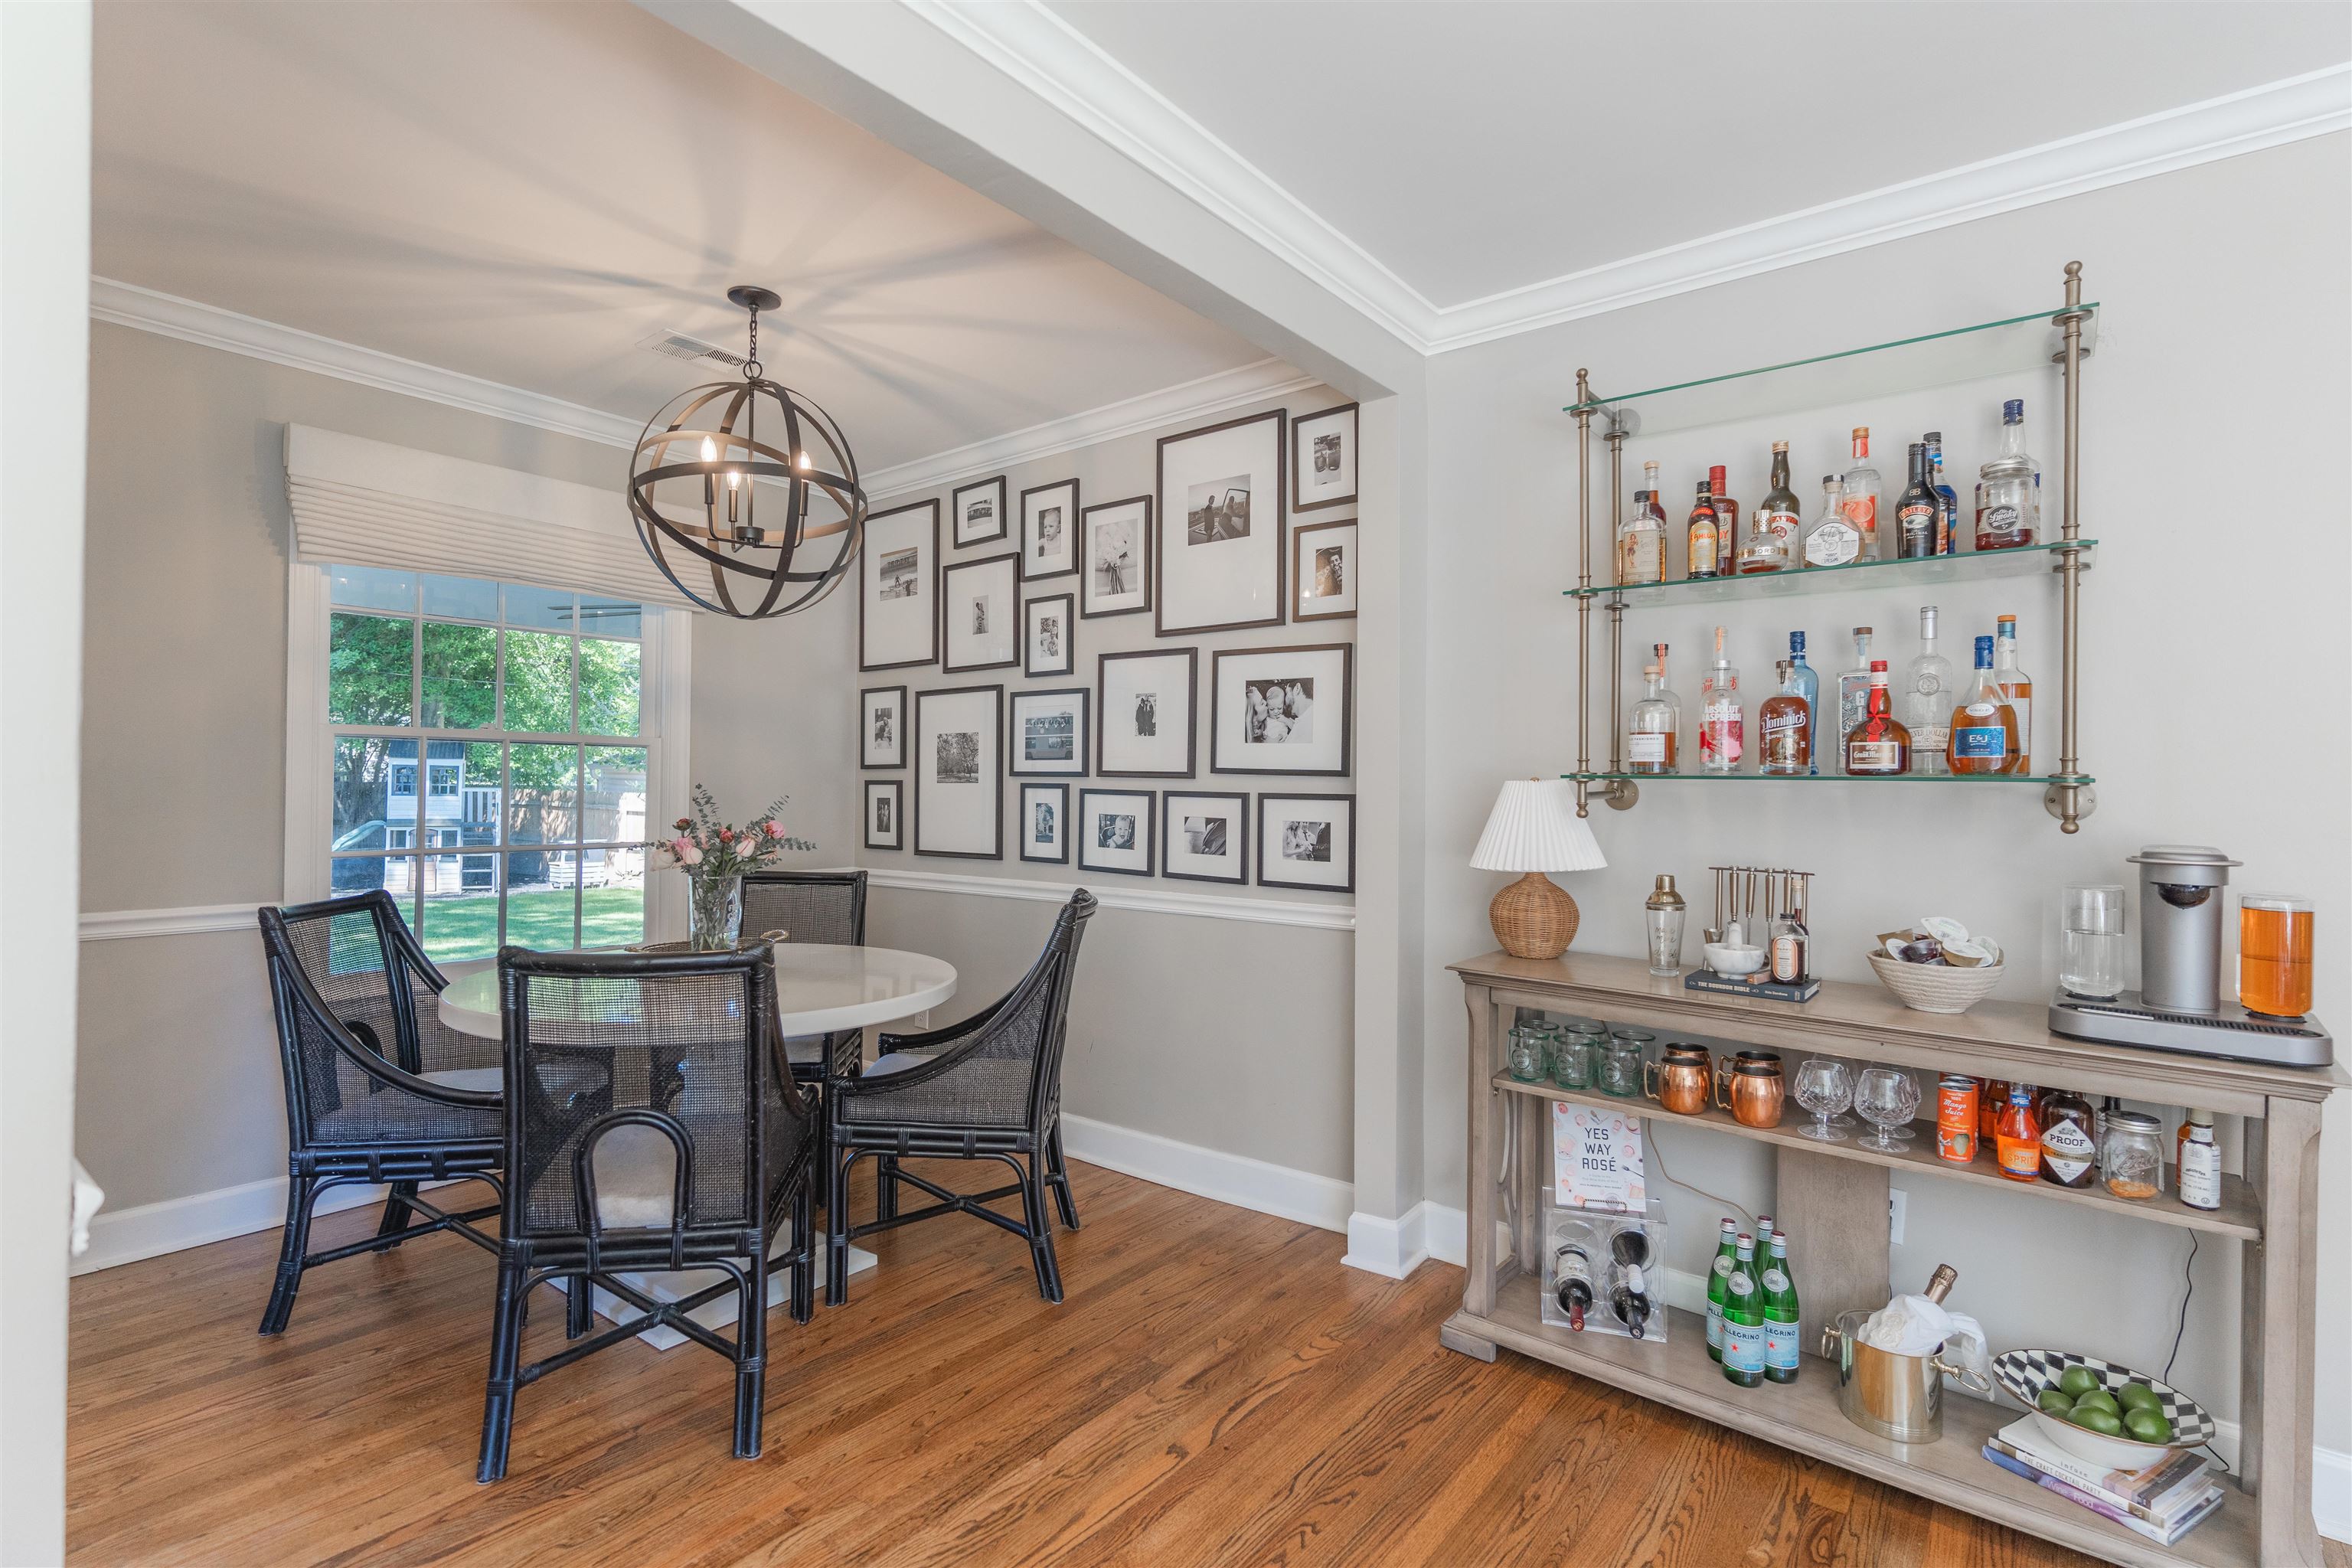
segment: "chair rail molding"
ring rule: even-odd
[[[138,939],[229,931],[257,932],[257,901],[213,905],[81,912],[79,936],[82,942]]]
[[[1324,904],[1260,900],[1236,896],[1160,890],[1145,891],[1092,887],[1101,908],[1353,931],[1356,913],[1352,904]],[[868,866],[866,869],[870,887],[1018,900],[1060,903],[1066,901],[1081,884],[1009,878],[995,878]]]

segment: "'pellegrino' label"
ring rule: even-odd
[[[1768,1321],[1763,1327],[1763,1351],[1765,1365],[1773,1370],[1792,1371],[1798,1368],[1799,1348],[1799,1324],[1792,1321]]]
[[[1724,1326],[1724,1363],[1727,1367],[1744,1373],[1761,1374],[1766,1365],[1766,1331],[1763,1325],[1742,1324],[1727,1321]]]

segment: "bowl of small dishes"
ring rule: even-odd
[[[1881,934],[1878,947],[1867,955],[1882,984],[1910,1009],[1939,1014],[1959,1015],[1998,988],[2005,973],[2000,944],[1988,937],[1974,937],[1958,921],[1948,917],[1924,917],[1912,928]]]
[[[2001,1387],[2031,1410],[2037,1426],[2054,1445],[2085,1461],[2116,1470],[2141,1470],[2160,1462],[2172,1452],[2210,1443],[2218,1432],[2212,1417],[2200,1404],[2164,1382],[2099,1358],[2045,1349],[2021,1349],[2004,1352],[1992,1360],[1993,1375]]]

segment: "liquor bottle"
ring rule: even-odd
[[[1903,774],[1910,762],[1910,739],[1906,728],[1893,716],[1889,698],[1885,660],[1873,660],[1865,716],[1847,735],[1844,742],[1844,773],[1854,776],[1887,776]]]
[[[1869,460],[1869,428],[1861,426],[1853,429],[1853,464],[1843,476],[1842,502],[1844,515],[1858,535],[1859,546],[1857,560],[1874,562],[1882,558],[1877,528],[1880,475]]]
[[[1993,636],[1979,636],[1974,642],[1974,680],[1950,712],[1946,761],[1954,774],[1987,774],[2011,771],[2019,747],[2017,718],[1995,679]]]
[[[1627,740],[1627,772],[1643,774],[1671,774],[1678,770],[1678,716],[1675,706],[1664,685],[1664,673],[1657,662],[1644,667],[1645,696],[1632,708]]]
[[[1554,1297],[1561,1310],[1568,1315],[1571,1330],[1581,1331],[1585,1317],[1594,1300],[1590,1256],[1582,1247],[1571,1245],[1559,1248]]]
[[[1624,1264],[1612,1293],[1612,1310],[1632,1338],[1639,1340],[1645,1338],[1646,1323],[1654,1309],[1643,1268],[1637,1265]]]
[[[1727,1216],[1721,1221],[1719,1247],[1711,1265],[1706,1289],[1706,1340],[1709,1357],[1719,1363],[1722,1359],[1723,1310],[1727,1284],[1736,1258],[1738,1236],[1736,1223]]]
[[[1718,541],[1720,536],[1719,519],[1710,498],[1708,481],[1699,481],[1696,487],[1696,496],[1686,523],[1686,579],[1694,581],[1710,579],[1719,576]]]
[[[2040,1180],[2041,1154],[2041,1131],[2034,1111],[2035,1095],[2033,1086],[2021,1083],[2011,1084],[2008,1102],[2001,1110],[1997,1122],[1996,1149],[2000,1173],[2008,1179],[2029,1183]]]
[[[1855,658],[1854,666],[1840,674],[1837,683],[1837,709],[1835,731],[1835,750],[1830,754],[1832,764],[1842,769],[1844,764],[1844,738],[1860,723],[1866,714],[1871,679],[1870,647],[1874,628],[1857,626],[1853,631]]]
[[[1710,467],[1709,497],[1717,511],[1718,525],[1717,559],[1717,575],[1731,576],[1738,535],[1738,503],[1727,494],[1727,468],[1723,464]]]
[[[1802,775],[1811,770],[1811,708],[1794,677],[1792,662],[1783,659],[1775,664],[1779,680],[1776,691],[1759,706],[1759,773],[1783,776]]]
[[[2182,1131],[2186,1134],[2179,1143],[2176,1176],[2176,1194],[2184,1205],[2202,1210],[2218,1209],[2221,1205],[2221,1153],[2215,1142],[2211,1111],[2191,1108]]]
[[[1823,501],[1820,516],[1804,532],[1801,553],[1804,567],[1843,565],[1856,560],[1859,551],[1859,535],[1843,513],[1843,482],[1837,475],[1822,476]]]
[[[1898,559],[1927,559],[1936,554],[1938,500],[1929,483],[1926,444],[1911,443],[1907,451],[1908,482],[1898,499],[1895,512]]]
[[[1958,551],[1960,523],[1956,492],[1945,479],[1941,432],[1928,432],[1922,437],[1928,449],[1930,468],[1930,487],[1936,493],[1938,504],[1936,554],[1953,555]]]
[[[1822,750],[1819,713],[1820,681],[1818,674],[1806,661],[1806,633],[1793,630],[1790,636],[1790,660],[1792,677],[1807,706],[1808,773],[1818,773]]]
[[[1617,583],[1621,585],[1653,584],[1664,581],[1664,520],[1655,500],[1659,463],[1651,461],[1644,463],[1645,488],[1635,491],[1633,507],[1617,530]]]
[[[1738,673],[1729,663],[1724,651],[1725,627],[1715,628],[1716,659],[1704,680],[1702,697],[1701,761],[1704,771],[1726,773],[1737,771],[1744,752],[1744,715],[1738,691]]]
[[[1975,549],[1982,551],[2032,545],[2038,536],[2040,485],[2039,468],[2024,448],[2022,400],[2013,399],[2004,402],[2001,443],[1997,457],[1981,466],[1978,495]]]
[[[1810,947],[1810,931],[1794,909],[1784,910],[1774,918],[1769,929],[1769,973],[1774,981],[1792,984],[1802,984],[1809,973]]]
[[[1764,1334],[1765,1378],[1777,1383],[1793,1383],[1799,1376],[1800,1316],[1799,1300],[1788,1258],[1788,1237],[1776,1231],[1770,1240],[1769,1260],[1763,1275],[1762,1304]]]
[[[2017,749],[2007,772],[2029,775],[2032,773],[2031,731],[2032,680],[2018,666],[2016,616],[2004,615],[1998,617],[1993,672],[1995,682],[2015,714]]]
[[[2007,1106],[2011,1085],[2009,1081],[1987,1079],[1981,1084],[1979,1095],[1979,1124],[1978,1143],[1980,1149],[1997,1149],[1999,1121]]]
[[[1907,665],[1897,711],[1907,731],[1911,763],[1909,771],[1922,775],[1945,773],[1948,723],[1955,680],[1951,664],[1937,652],[1936,606],[1923,606],[1920,613],[1920,651]]]
[[[1796,565],[1801,523],[1798,499],[1790,486],[1790,468],[1787,441],[1774,442],[1769,490],[1753,517],[1748,542],[1739,552],[1738,571],[1744,575],[1790,569]]]
[[[1764,1380],[1764,1322],[1760,1287],[1756,1278],[1754,1241],[1743,1232],[1737,1237],[1737,1250],[1731,1270],[1726,1280],[1723,1316],[1722,1367],[1727,1381],[1753,1388]]]
[[[2093,1109],[2086,1100],[2063,1089],[2053,1089],[2045,1093],[2036,1110],[2040,1123],[2041,1178],[2046,1183],[2076,1189],[2090,1187],[2096,1176]]]

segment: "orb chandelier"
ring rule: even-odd
[[[657,568],[686,597],[705,609],[750,621],[781,616],[814,605],[837,586],[857,559],[867,510],[853,454],[835,420],[807,398],[765,377],[757,344],[759,313],[781,307],[781,297],[767,289],[737,285],[727,298],[749,312],[749,352],[740,381],[699,384],[673,399],[648,420],[633,451],[628,485],[629,506],[639,537]]]

